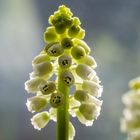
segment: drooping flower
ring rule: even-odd
[[[139,77],[135,79],[130,81],[129,86],[130,87],[130,91],[123,95],[122,100],[123,104],[124,102],[125,108],[123,112],[124,117],[121,120],[121,131],[127,133],[128,133],[128,140],[140,140],[140,77]]]
[[[41,51],[39,55],[34,58],[32,62],[33,70],[30,74],[30,78],[25,84],[25,88],[28,93],[34,93],[35,96],[28,99],[26,104],[29,111],[33,113],[37,112],[37,114],[32,117],[31,122],[35,129],[40,130],[46,126],[50,120],[57,122],[58,112],[59,108],[67,106],[67,110],[69,114],[76,118],[83,124],[87,126],[91,126],[94,120],[96,120],[100,114],[101,107],[102,105],[102,101],[98,99],[102,94],[103,88],[100,84],[99,78],[94,70],[97,66],[95,59],[90,55],[91,49],[83,39],[85,35],[85,30],[80,27],[81,23],[78,17],[73,17],[72,12],[66,6],[62,5],[57,9],[59,10],[49,17],[49,23],[51,26],[47,28],[44,34],[44,40],[46,44],[45,48]],[[69,124],[69,140],[73,139],[75,135],[75,131],[74,127],[70,121]],[[64,96],[66,91],[68,91],[68,96]]]

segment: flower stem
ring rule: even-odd
[[[61,73],[63,73],[63,70],[60,69],[59,71],[58,78],[58,91],[62,94],[64,94],[64,104],[62,106],[58,107],[57,112],[57,140],[68,140],[69,124],[69,114],[68,110],[69,108],[69,87],[64,84],[60,78]]]

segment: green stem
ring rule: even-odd
[[[61,73],[63,73],[63,71],[61,70],[59,70],[58,79],[58,91],[63,94],[64,94],[64,104],[62,106],[58,107],[57,114],[57,140],[68,140],[69,124],[69,111],[68,113],[69,105],[69,87],[64,84],[61,80],[60,77]]]

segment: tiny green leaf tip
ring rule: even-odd
[[[81,23],[79,18],[74,16],[70,9],[64,5],[60,5],[55,13],[49,17],[48,21],[50,25],[44,32],[44,41],[46,44],[40,53],[40,54],[35,57],[32,62],[33,70],[29,75],[30,79],[25,82],[25,90],[29,93],[33,95],[33,97],[28,98],[26,105],[28,110],[33,113],[37,113],[31,118],[31,122],[35,129],[41,130],[43,128],[51,121],[56,121],[56,127],[57,131],[56,140],[73,140],[75,135],[75,131],[74,127],[70,121],[69,116],[76,117],[83,124],[87,126],[91,126],[96,118],[97,119],[100,113],[102,102],[99,98],[102,94],[103,88],[100,84],[100,81],[94,69],[96,68],[97,64],[94,58],[90,54],[91,50],[87,43],[83,40],[85,36],[85,30],[81,27]],[[133,87],[138,87],[134,85],[133,83]]]

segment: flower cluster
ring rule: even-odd
[[[123,94],[122,100],[125,106],[125,108],[123,112],[124,116],[125,117],[121,119],[121,128],[122,132],[127,132],[129,134],[128,139],[131,140],[140,140],[140,77],[139,77],[135,79],[131,81],[130,80],[129,86],[131,90],[127,93],[124,96]]]
[[[94,70],[97,65],[93,57],[89,55],[90,51],[91,51],[89,47],[83,39],[85,35],[85,31],[81,27],[79,18],[73,16],[72,12],[65,6],[63,5],[59,7],[58,11],[49,17],[49,22],[51,26],[47,28],[44,34],[44,40],[46,45],[39,55],[34,58],[32,62],[33,71],[30,75],[30,79],[25,84],[25,88],[28,93],[33,93],[34,97],[28,98],[26,105],[29,111],[33,113],[36,112],[38,113],[32,117],[31,122],[33,124],[34,128],[39,130],[45,127],[50,120],[57,121],[57,111],[59,107],[64,106],[65,102],[69,102],[68,110],[70,115],[77,117],[79,121],[87,126],[91,126],[94,120],[99,116],[101,108],[102,102],[98,98],[101,96],[103,88],[100,84],[100,81]],[[75,132],[74,128],[71,122],[69,122],[69,139],[73,139]],[[69,89],[68,99],[66,101],[65,92],[64,94],[66,88]]]

